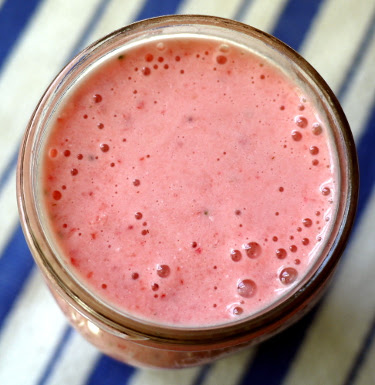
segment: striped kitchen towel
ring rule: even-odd
[[[375,68],[375,0],[369,0],[127,0],[0,0],[0,385],[80,385],[84,384],[221,385],[251,384],[256,385],[345,385],[375,385]],[[59,70],[80,50],[94,40],[135,20],[172,13],[194,13],[215,15],[235,19],[271,33],[301,53],[322,75],[340,99],[353,131],[358,150],[361,173],[359,210],[353,233],[336,275],[326,295],[315,309],[294,326],[263,344],[209,365],[177,371],[167,370],[161,371],[136,369],[106,357],[86,342],[69,326],[46,288],[28,250],[19,224],[15,194],[15,173],[18,148],[28,120],[42,93]]]

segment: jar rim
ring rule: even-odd
[[[172,15],[158,17],[137,22],[117,30],[97,41],[79,53],[56,77],[40,100],[31,118],[22,143],[19,158],[17,174],[17,200],[24,234],[35,259],[41,269],[53,283],[55,289],[79,312],[95,319],[101,327],[114,334],[126,335],[134,339],[153,341],[157,343],[181,344],[198,346],[217,343],[235,339],[240,342],[260,335],[262,330],[280,330],[288,322],[290,315],[307,306],[308,302],[330,277],[345,247],[354,221],[358,199],[359,173],[355,146],[352,134],[344,113],[337,99],[325,81],[309,63],[290,47],[273,36],[243,23],[223,18],[203,15]],[[344,205],[340,205],[337,216],[340,220],[334,226],[335,238],[326,246],[324,259],[305,283],[303,279],[295,292],[268,311],[235,321],[211,326],[193,327],[166,325],[136,318],[132,319],[105,306],[101,301],[97,301],[89,291],[84,292],[71,278],[54,254],[43,232],[42,226],[38,219],[32,184],[33,163],[32,158],[34,154],[33,147],[40,121],[45,115],[45,107],[53,98],[54,92],[68,77],[73,69],[81,64],[87,57],[106,44],[111,44],[124,36],[129,37],[152,31],[156,33],[162,28],[188,26],[186,25],[209,26],[242,34],[261,41],[278,51],[304,73],[320,93],[332,117],[332,126],[342,146],[339,162],[344,173],[343,188],[340,192]]]

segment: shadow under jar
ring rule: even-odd
[[[264,340],[293,323],[315,304],[333,273],[347,241],[354,219],[358,195],[358,173],[355,147],[349,126],[338,102],[326,83],[304,59],[276,38],[239,22],[214,17],[185,15],[162,17],[139,22],[119,30],[93,44],[76,56],[53,81],[39,103],[29,123],[20,152],[17,181],[17,194],[22,226],[31,251],[55,299],[73,326],[89,341],[105,353],[123,362],[142,367],[179,368],[203,364]]]

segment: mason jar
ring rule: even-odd
[[[53,296],[73,327],[89,341],[104,353],[126,363],[142,367],[165,368],[180,368],[203,364],[262,341],[289,326],[309,310],[318,300],[331,277],[347,242],[354,219],[358,196],[358,170],[355,147],[351,132],[344,114],[335,96],[320,75],[297,53],[276,38],[242,23],[221,18],[206,16],[179,15],[160,17],[135,23],[116,31],[91,45],[80,53],[57,75],[40,100],[29,122],[20,151],[17,178],[17,195],[22,227],[31,252]],[[66,261],[51,232],[42,201],[41,181],[42,175],[41,166],[45,142],[58,113],[70,91],[101,63],[124,53],[131,46],[140,46],[152,40],[156,42],[183,36],[214,39],[225,44],[241,46],[275,64],[303,89],[305,95],[314,102],[315,107],[324,122],[334,161],[337,179],[336,194],[337,201],[324,242],[320,245],[319,254],[295,286],[271,304],[253,314],[212,325],[181,325],[146,319],[130,313],[107,301],[77,276]]]

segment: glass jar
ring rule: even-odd
[[[354,219],[358,196],[358,170],[355,147],[351,132],[343,112],[337,100],[325,82],[307,62],[289,47],[270,35],[238,22],[215,17],[182,15],[161,17],[138,22],[119,30],[89,46],[70,62],[53,81],[40,101],[29,123],[20,152],[17,181],[17,194],[22,226],[31,251],[55,299],[73,326],[89,341],[105,353],[121,361],[140,367],[179,368],[206,363],[261,341],[280,331],[298,319],[315,304],[333,273],[347,241]],[[308,272],[289,294],[262,311],[241,320],[208,327],[182,327],[165,325],[125,315],[113,306],[109,306],[74,277],[63,262],[47,233],[38,196],[38,174],[41,146],[55,111],[69,89],[74,86],[78,79],[109,56],[129,45],[157,37],[173,36],[181,34],[213,37],[249,47],[253,51],[275,62],[303,87],[308,96],[314,100],[329,128],[338,168],[339,203],[326,241],[319,257]]]

